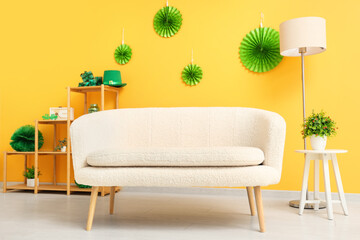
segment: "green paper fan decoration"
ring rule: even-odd
[[[16,151],[23,152],[28,152],[35,151],[35,127],[31,125],[26,125],[21,127],[15,131],[11,138],[12,141],[10,143],[11,147]],[[38,149],[39,149],[43,146],[44,140],[42,133],[38,130]]]
[[[189,64],[183,69],[182,74],[182,78],[185,83],[191,86],[196,85],[200,82],[201,78],[202,80],[203,72],[199,65],[194,64]]]
[[[279,32],[271,28],[265,27],[261,27],[253,30],[245,36],[242,42],[241,42],[239,54],[240,54],[240,58],[244,66],[251,71],[260,73],[269,71],[276,67],[281,61],[283,57],[280,54],[280,47]]]
[[[165,38],[171,37],[176,34],[179,30],[182,24],[182,16],[180,12],[177,8],[169,6],[166,6],[159,10],[155,15],[153,23],[156,33]]]
[[[129,62],[131,58],[132,54],[132,49],[126,44],[120,44],[115,51],[114,56],[116,61],[120,64],[125,64]]]

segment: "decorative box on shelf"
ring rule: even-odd
[[[67,120],[68,118],[67,113],[68,115],[67,108],[68,107],[50,107],[50,115],[53,114],[57,115],[58,116],[58,120]],[[74,120],[74,108],[71,107],[70,110],[70,120]]]

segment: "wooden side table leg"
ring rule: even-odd
[[[310,165],[310,155],[306,154],[304,168],[303,178],[301,194],[300,200],[299,211],[299,215],[302,215],[303,213],[306,202],[306,194],[308,182],[309,173]]]
[[[3,177],[3,193],[6,193],[7,187],[7,154],[5,151],[4,156],[4,168],[3,172],[4,170]]]
[[[324,182],[325,188],[326,204],[328,219],[331,220],[333,219],[333,212],[331,196],[330,179],[329,174],[329,170],[328,159],[325,153],[322,156],[323,166]]]
[[[338,164],[336,154],[332,154],[332,161],[334,173],[336,180],[337,187],[339,196],[344,214],[347,215],[348,215],[348,211],[346,202],[344,192],[341,178]]]
[[[314,200],[319,200],[319,169],[319,161],[321,160],[314,160]],[[314,208],[315,211],[319,210],[319,203],[315,203]]]

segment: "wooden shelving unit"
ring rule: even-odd
[[[8,190],[33,190],[36,195],[40,191],[66,191],[68,196],[72,192],[91,192],[91,188],[81,188],[71,185],[70,181],[71,161],[71,153],[70,126],[72,121],[69,117],[67,120],[35,120],[35,152],[22,152],[10,151],[4,152],[4,179],[3,190],[4,194]],[[20,184],[9,186],[7,186],[7,158],[12,155],[24,155],[25,162],[24,167],[26,169],[29,155],[34,155],[34,162],[35,172],[38,172],[39,164],[38,165],[39,156],[52,155],[54,163],[53,176],[53,184],[40,184],[38,187],[36,183],[34,187],[26,187],[26,178],[24,178],[24,184]],[[53,125],[54,126],[53,139],[53,147],[55,150],[57,137],[57,132],[56,128],[57,124],[66,124],[67,128],[66,134],[67,142],[67,152],[60,152],[48,150],[49,151],[38,151],[38,133],[39,125],[44,125],[42,124]],[[84,114],[88,114],[87,100],[89,92],[100,92],[100,111],[105,110],[104,103],[105,105],[105,92],[111,92],[115,93],[116,100],[115,105],[117,109],[119,106],[119,88],[103,85],[99,86],[81,87],[67,87],[67,116],[70,116],[71,102],[71,92],[84,94]],[[66,185],[58,185],[56,181],[56,156],[62,156],[60,155],[66,156]],[[104,196],[110,193],[110,187],[101,187],[100,192],[101,196]],[[35,173],[35,184],[38,180],[38,177]],[[119,191],[120,187],[116,190]]]
[[[88,93],[93,92],[100,92],[100,111],[106,110],[105,109],[105,94],[106,92],[110,92],[115,93],[115,108],[118,109],[119,107],[119,92],[121,88],[113,87],[105,85],[101,84],[103,85],[98,86],[80,87],[67,87],[67,95],[68,93],[67,102],[67,108],[68,114],[66,115],[70,116],[71,102],[71,92],[80,93],[84,95],[84,114],[88,114]],[[108,187],[100,187],[99,191],[101,195],[102,196],[106,196],[105,195],[110,193],[110,188]],[[68,153],[68,157],[66,158],[70,159],[71,142],[69,137],[68,139],[67,147]],[[71,122],[69,118],[68,117],[67,124],[67,135],[70,136],[70,128]],[[68,174],[68,177],[67,181],[70,182],[70,174]],[[120,187],[115,190],[118,191],[120,190]],[[68,172],[70,167],[70,165],[69,164],[68,167]]]

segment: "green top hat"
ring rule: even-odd
[[[106,70],[105,72],[104,70],[104,75],[103,84],[115,87],[122,87],[127,85],[126,83],[122,83],[120,71],[116,70]]]

